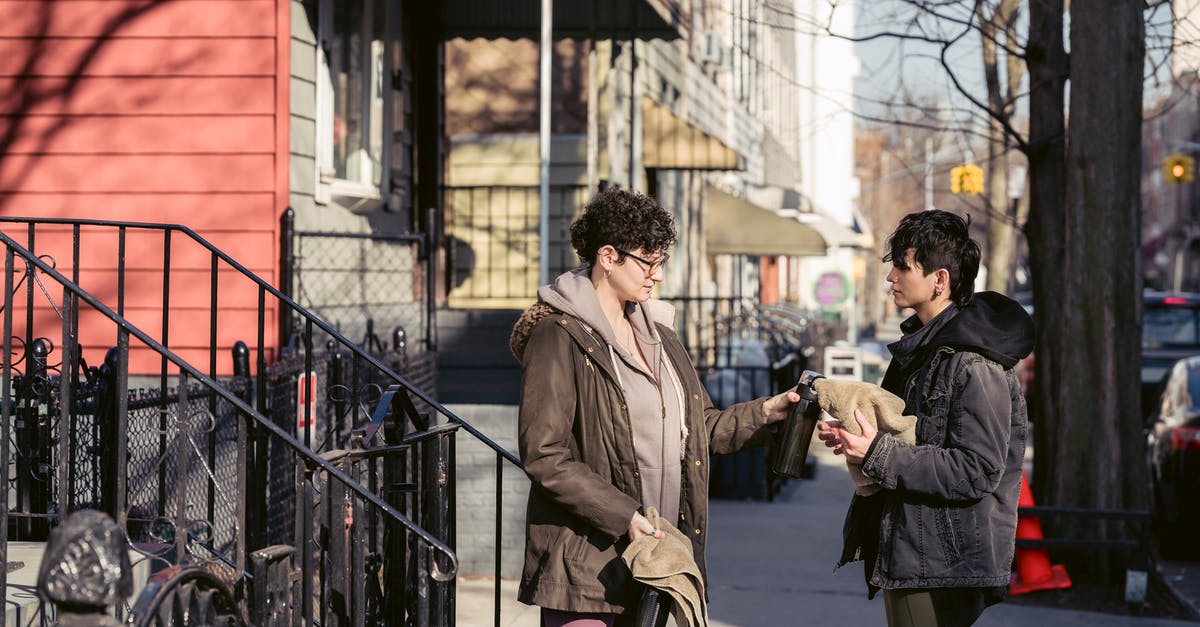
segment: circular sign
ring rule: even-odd
[[[817,302],[826,306],[839,304],[846,300],[849,294],[849,281],[844,275],[838,272],[827,272],[820,275],[816,280],[814,286],[814,296]]]

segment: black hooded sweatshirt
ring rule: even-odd
[[[1034,328],[1032,319],[1019,303],[996,292],[987,291],[975,294],[967,305],[960,307],[952,304],[924,326],[915,314],[901,324],[903,338],[888,346],[893,358],[882,383],[883,388],[904,398],[903,385],[913,371],[928,362],[927,357],[942,346],[979,354],[999,364],[1006,370],[1014,367],[1032,352],[1034,345]]]

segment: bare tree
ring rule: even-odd
[[[1011,124],[1025,68],[1024,58],[1018,52],[1017,20],[1020,6],[1019,0],[1002,0],[994,7],[985,2],[977,2],[975,7],[980,30],[983,67],[988,98],[988,108],[994,115],[988,120],[987,143],[988,151],[985,201],[988,205],[987,288],[999,292],[1009,292],[1008,282],[1014,265],[1015,233],[1017,225],[1016,204],[1009,202],[1008,181],[1010,174],[1011,141],[1003,120]],[[999,71],[1002,62],[1005,67],[1003,82]],[[997,45],[1002,40],[1014,48]]]

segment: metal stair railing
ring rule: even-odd
[[[336,486],[360,513],[365,503],[372,517],[383,519],[378,531],[383,536],[401,529],[416,544],[416,574],[421,581],[451,581],[458,568],[456,553],[441,539],[435,537],[334,463],[315,454],[263,413],[211,376],[204,374],[162,343],[153,338],[35,254],[0,231],[0,242],[5,248],[4,269],[3,350],[0,386],[4,398],[0,406],[0,460],[9,460],[12,420],[16,409],[12,393],[16,362],[13,358],[15,298],[14,279],[18,273],[18,260],[24,263],[31,293],[34,281],[62,321],[62,364],[60,416],[46,416],[47,420],[63,420],[71,410],[72,379],[77,381],[79,317],[81,303],[116,327],[117,381],[122,390],[128,382],[128,358],[131,337],[178,369],[179,410],[162,414],[164,420],[171,419],[175,446],[170,450],[164,449],[160,464],[171,454],[182,479],[176,479],[173,518],[155,522],[173,527],[172,542],[177,562],[202,553],[203,521],[188,516],[187,484],[196,481],[188,470],[194,430],[211,432],[216,416],[196,412],[187,399],[194,381],[210,399],[210,406],[217,399],[243,419],[239,426],[242,443],[247,431],[284,448],[297,459],[296,477],[308,486],[316,475],[323,472],[326,486]],[[243,528],[237,534],[236,570],[229,574],[233,581],[248,586],[246,543]],[[59,442],[55,460],[46,460],[49,467],[59,467],[59,491],[65,490],[66,442]],[[311,616],[312,577],[301,576],[299,584],[303,616]],[[124,498],[128,476],[118,475],[118,521],[127,521]],[[300,552],[308,556],[314,543],[311,524],[301,525]],[[60,302],[55,304],[51,293],[41,279],[44,275],[62,288]],[[117,415],[125,416],[130,398],[125,394],[117,394]],[[103,451],[124,460],[126,441],[119,439],[113,451]],[[9,509],[0,503],[0,528],[9,528]],[[238,449],[239,467],[244,469],[251,446]],[[0,570],[0,588],[7,598],[8,586],[7,573]],[[0,541],[0,553],[8,554],[7,533]],[[26,305],[27,319],[33,319],[32,297]],[[244,486],[252,482],[243,471],[239,483]],[[209,468],[200,468],[198,473],[202,478]],[[7,605],[0,620],[7,620]],[[69,498],[59,501],[66,509]],[[117,429],[121,439],[125,429]]]
[[[443,421],[456,425],[492,451],[496,455],[495,564],[495,624],[500,625],[502,498],[505,465],[522,468],[519,458],[498,444],[413,384],[404,376],[332,327],[188,227],[170,224],[95,220],[0,217],[0,226],[6,223],[26,226],[30,255],[38,252],[34,247],[38,226],[71,230],[72,279],[78,283],[81,240],[85,231],[117,232],[117,315],[123,315],[126,298],[126,241],[129,233],[151,232],[161,235],[163,291],[163,311],[158,340],[165,349],[170,333],[170,292],[172,257],[174,233],[199,247],[209,260],[209,380],[217,379],[217,305],[221,292],[228,288],[218,282],[219,273],[229,271],[252,283],[257,295],[256,373],[268,371],[266,349],[267,304],[268,296],[281,311],[279,316],[297,316],[295,343],[301,348],[304,372],[312,372],[314,364],[314,346],[321,346],[323,338],[333,349],[347,351],[351,358],[345,368],[352,372],[367,370],[380,380],[342,390],[352,423],[362,422],[371,412],[370,405],[377,401],[383,389],[395,386],[407,401],[405,412],[414,421],[418,407],[440,416]],[[263,376],[258,375],[255,393],[255,406],[260,409],[269,405]],[[295,441],[311,442],[310,432],[306,431]],[[162,389],[168,386],[164,373],[160,381]],[[165,373],[167,359],[163,356],[162,365]],[[15,240],[5,237],[6,241],[16,246]],[[26,287],[32,295],[33,285]]]
[[[520,459],[496,443],[421,390],[314,314],[309,311],[186,226],[174,224],[51,218],[0,217],[0,224],[7,223],[26,224],[30,228],[31,237],[36,224],[49,224],[71,226],[74,230],[76,262],[72,269],[77,272],[80,230],[83,226],[119,229],[119,238],[124,242],[126,231],[137,229],[159,231],[164,234],[164,271],[169,277],[171,246],[171,233],[180,233],[211,254],[211,270],[212,292],[217,292],[217,266],[219,261],[254,283],[259,292],[258,317],[262,320],[266,309],[264,299],[269,294],[302,318],[305,331],[301,333],[302,341],[311,346],[312,327],[316,327],[356,357],[391,378],[407,392],[450,421],[459,424],[461,428],[491,448],[505,460],[520,467]],[[123,300],[124,250],[121,246],[119,275],[122,279],[119,295]],[[210,317],[210,331],[215,343],[215,302]],[[263,337],[257,344],[260,363],[265,363]],[[168,303],[164,303],[164,324],[163,337],[167,335],[165,320]],[[16,241],[4,236],[6,241],[16,245]]]

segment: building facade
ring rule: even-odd
[[[107,2],[0,2],[0,215],[45,218],[90,218],[99,220],[184,223],[271,282],[279,280],[279,217],[289,202],[289,84],[278,79],[292,64],[288,0],[265,0],[150,3],[118,0]],[[58,251],[52,255],[60,272],[80,271],[80,284],[98,294],[113,293],[117,257],[115,241],[86,246],[76,268],[70,250],[71,232],[43,230],[38,249]],[[208,312],[208,289],[189,291],[189,275],[207,268],[206,258],[176,258],[172,278],[176,299],[170,304],[177,321]],[[161,278],[133,282],[128,292],[124,315],[135,324],[154,329],[161,318],[164,288]],[[240,339],[254,344],[253,332],[241,333],[253,318],[253,294],[229,294],[221,313],[222,343],[227,346]],[[132,277],[163,266],[165,243],[131,233],[125,264]],[[84,320],[80,340],[97,364],[115,338],[100,335]],[[171,333],[170,344],[184,356],[199,358],[189,350],[199,344],[182,323]],[[38,317],[57,316],[49,304],[36,311]]]

